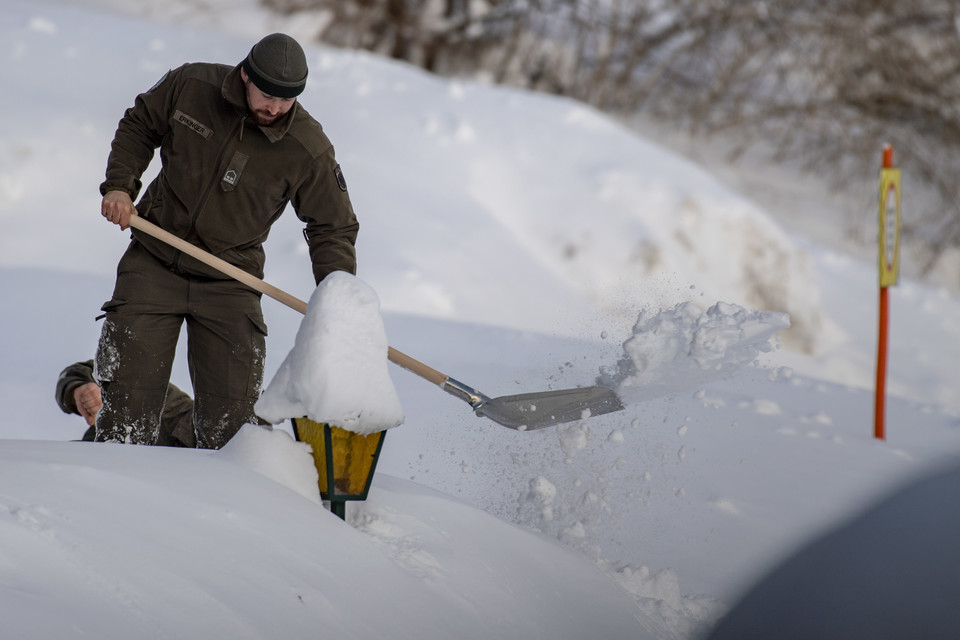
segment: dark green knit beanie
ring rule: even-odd
[[[290,98],[298,96],[304,90],[308,71],[305,55],[300,45],[290,36],[280,33],[276,33],[267,36],[255,44],[242,64],[244,70],[256,87],[266,94],[278,98]]]

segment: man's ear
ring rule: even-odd
[[[243,68],[241,66],[240,71],[240,73],[242,81],[246,84],[248,82],[249,78],[247,74]]]

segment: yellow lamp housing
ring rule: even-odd
[[[323,423],[319,423],[304,417],[291,419],[296,440],[311,444],[315,464],[318,472],[321,498],[330,502],[330,510],[345,520],[345,500],[366,500],[386,431],[364,435]]]

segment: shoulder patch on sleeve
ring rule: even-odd
[[[343,173],[339,164],[338,163],[334,169],[334,173],[339,187],[341,191],[346,192],[347,190],[347,185]]]

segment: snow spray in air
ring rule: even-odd
[[[704,311],[690,301],[666,310],[641,312],[633,328],[632,335],[623,343],[624,353],[615,365],[601,368],[598,383],[614,390],[623,403],[632,403],[673,394],[711,381],[728,378],[755,360],[760,353],[772,351],[775,346],[771,339],[776,332],[790,326],[789,314],[770,311],[749,311],[735,304],[719,302]]]

